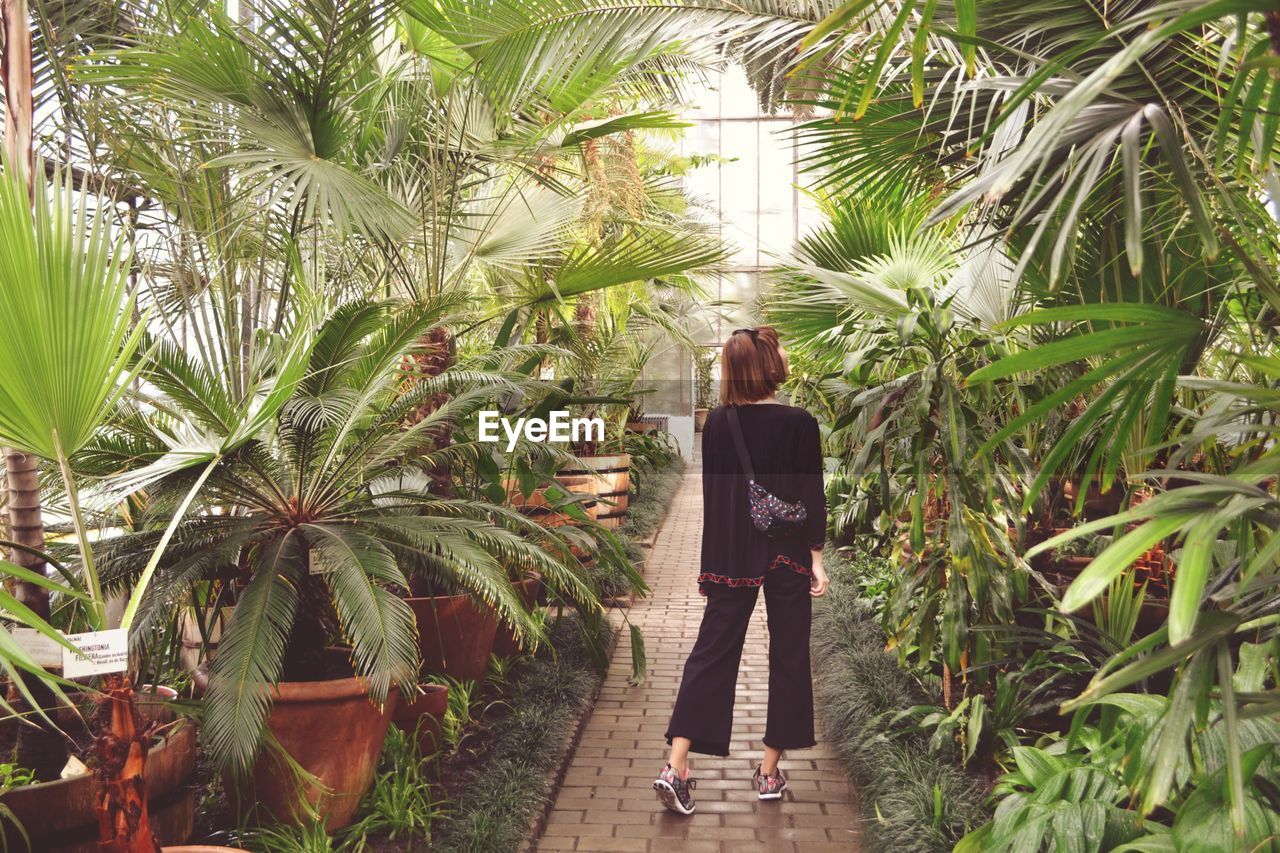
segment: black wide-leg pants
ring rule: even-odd
[[[706,604],[696,643],[684,667],[682,681],[666,735],[669,744],[674,737],[689,738],[692,752],[721,756],[729,755],[736,685],[744,642],[769,645],[768,711],[764,744],[781,750],[806,748],[815,744],[809,645],[812,601],[809,575],[784,569],[768,571],[764,581],[768,636],[748,636],[750,619],[758,597],[759,586],[732,587],[711,583],[705,584]]]

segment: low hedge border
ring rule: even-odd
[[[520,666],[501,698],[508,712],[493,721],[468,769],[447,785],[453,808],[433,829],[430,849],[455,853],[500,853],[525,848],[540,832],[553,800],[554,783],[566,769],[606,673],[595,665],[584,643],[575,616],[565,616],[553,625],[549,648]],[[619,631],[606,622],[604,643],[611,655]]]
[[[983,784],[957,764],[931,753],[923,738],[886,735],[884,722],[895,713],[923,703],[940,703],[939,699],[928,695],[924,686],[899,666],[895,655],[885,650],[885,637],[872,604],[861,598],[854,578],[859,574],[859,562],[850,561],[845,555],[830,548],[824,560],[832,583],[827,596],[815,607],[812,640],[813,659],[823,662],[815,677],[815,699],[827,739],[857,788],[863,815],[863,839],[869,853],[913,851],[950,851],[959,837],[988,819]]]

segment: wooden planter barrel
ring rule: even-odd
[[[594,493],[601,502],[596,518],[604,527],[617,528],[627,516],[629,496],[631,459],[628,453],[615,455],[581,456],[557,474],[557,480],[587,477]]]
[[[11,788],[0,795],[0,805],[10,810],[14,819],[22,825],[30,839],[30,850],[42,853],[98,853],[99,828],[93,807],[95,788],[92,776],[84,775],[67,779]],[[148,811],[153,833],[158,841],[179,844],[187,840],[194,830],[195,791],[192,781],[196,764],[196,727],[188,721],[176,726],[163,740],[148,751],[145,773],[148,791]],[[20,836],[11,824],[5,827],[14,850],[24,850]]]
[[[180,625],[182,644],[181,660],[187,672],[193,672],[203,664],[213,660],[224,629],[234,614],[235,606],[231,605],[222,608],[216,620],[212,618],[211,611],[205,611],[205,623],[213,622],[208,627],[209,635],[207,640],[202,636],[194,614],[189,609],[181,614]]]
[[[515,481],[511,480],[507,484],[510,503],[524,514],[539,521],[543,525],[550,527],[577,523],[575,519],[556,506],[560,502],[549,499],[546,494],[546,487],[537,487],[527,498],[523,495]],[[567,476],[557,475],[556,480],[558,486],[571,494],[595,497],[596,478],[583,475],[575,476]],[[581,500],[578,505],[591,520],[596,520],[600,509],[598,500]]]

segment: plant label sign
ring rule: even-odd
[[[34,663],[45,668],[62,666],[62,654],[64,650],[62,646],[54,640],[31,628],[15,628],[10,633],[16,642],[29,656]]]
[[[326,563],[320,551],[316,549],[309,549],[308,554],[309,574],[314,575],[319,575],[327,573],[331,571],[332,567]]]
[[[128,648],[127,631],[122,628],[109,630],[65,635],[66,639],[80,651],[78,655],[67,649],[62,649],[63,675],[67,679],[107,674],[125,671],[128,666]]]

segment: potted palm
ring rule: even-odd
[[[64,176],[56,172],[50,184],[22,180],[22,169],[7,164],[0,184],[0,312],[12,327],[0,340],[0,443],[55,463],[65,492],[76,543],[75,560],[65,565],[49,557],[62,576],[59,580],[3,560],[0,569],[9,577],[53,593],[62,605],[62,628],[86,629],[96,637],[109,628],[104,581],[81,503],[82,477],[72,459],[94,440],[127,385],[141,336],[134,323],[128,252],[112,231],[105,204],[88,205]],[[52,662],[0,630],[0,667],[38,716],[49,722],[52,711],[33,696],[31,680],[40,682],[59,705],[72,705],[63,688],[74,686],[93,695],[99,707],[93,725],[92,776],[49,782],[5,794],[0,804],[15,815],[25,815],[35,839],[43,832],[96,832],[105,849],[155,849],[150,809],[153,788],[163,793],[182,784],[194,764],[194,739],[190,727],[173,726],[157,747],[152,743],[155,730],[140,715],[127,657],[88,684],[73,685],[61,677]],[[138,608],[174,527],[152,532],[138,556],[138,572],[117,630],[130,637]],[[81,651],[49,622],[6,592],[0,595],[3,615],[53,647],[78,656]],[[173,523],[181,518],[205,474],[197,474],[172,512]],[[190,814],[168,840],[179,841]]]
[[[433,495],[429,473],[445,460],[461,461],[474,449],[461,442],[437,449],[432,429],[487,403],[498,383],[467,390],[446,373],[406,390],[401,370],[446,306],[356,302],[338,309],[317,329],[309,346],[306,367],[269,424],[247,445],[223,456],[200,493],[199,511],[179,525],[159,571],[168,579],[233,575],[241,593],[222,633],[217,655],[197,678],[205,692],[204,737],[213,757],[223,766],[243,812],[295,822],[318,814],[331,832],[350,821],[371,780],[395,700],[394,690],[416,695],[421,647],[431,632],[409,591],[426,587],[483,604],[524,631],[534,629],[504,568],[509,561],[538,570],[585,598],[589,593],[577,576],[502,521],[523,522],[523,517],[481,501]],[[162,368],[148,377],[165,392],[164,409],[195,421],[220,419],[234,407],[206,389],[199,409],[183,408],[193,397],[174,377],[199,377],[202,369],[177,348],[157,346],[153,357]],[[142,537],[125,533],[102,546],[110,570],[127,579]],[[406,429],[406,415],[447,386],[453,390],[448,401]],[[153,595],[143,605],[143,618],[162,618],[170,606],[164,595]],[[151,484],[157,499],[184,479],[179,471]]]

